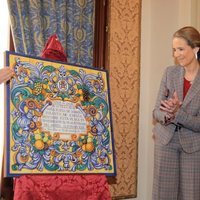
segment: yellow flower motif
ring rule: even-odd
[[[36,134],[40,134],[41,131],[39,129],[37,129],[35,130],[34,131],[35,136]]]
[[[43,139],[43,142],[47,142],[48,141],[48,137],[46,135]]]
[[[21,134],[23,133],[22,129],[19,129],[18,133]]]
[[[72,147],[69,147],[69,150],[67,151],[72,152]]]
[[[71,80],[70,78],[68,81],[68,85],[69,83],[71,85],[73,82],[72,78]]]
[[[26,83],[29,81],[29,77],[25,77],[24,80]]]
[[[77,85],[75,85],[73,86],[76,91],[78,89],[77,86]]]
[[[84,100],[83,96],[81,96],[79,97],[80,101],[84,101]]]
[[[49,147],[50,146],[54,143],[53,142],[52,140],[48,140],[46,143],[47,143]]]
[[[78,89],[78,92],[77,93],[81,95],[83,94],[83,90],[82,89]]]
[[[35,139],[38,140],[42,138],[41,135],[42,134],[35,134]]]
[[[93,138],[92,137],[88,137],[87,142],[88,143],[93,141]]]
[[[55,81],[56,83],[58,79],[55,75],[53,78],[54,83]]]
[[[42,85],[43,89],[47,89],[48,86],[45,84]]]
[[[83,144],[83,142],[82,141],[78,141],[77,143],[79,147],[80,145],[80,148]]]
[[[53,92],[56,92],[54,93],[58,92],[58,89],[57,88],[53,88]]]
[[[24,110],[26,114],[29,110],[30,109],[26,106],[24,106]]]

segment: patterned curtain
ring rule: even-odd
[[[56,33],[64,48],[66,52],[67,56],[68,62],[71,63],[84,66],[92,66],[93,61],[94,27],[94,21],[95,1],[91,0],[19,0],[7,0],[8,4],[11,22],[12,33],[14,42],[15,50],[18,53],[26,54],[32,56],[40,56],[46,42],[50,36]]]

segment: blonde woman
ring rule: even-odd
[[[200,32],[193,27],[188,26],[180,29],[174,33],[172,41],[173,56],[177,65],[171,66],[166,69],[161,82],[155,107],[153,114],[153,119],[157,122],[153,130],[155,140],[154,159],[154,171],[153,200],[200,200],[200,65],[199,61],[200,57]]]

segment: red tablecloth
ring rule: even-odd
[[[108,185],[107,180],[105,175],[24,175],[14,179],[14,200],[110,200],[111,198]]]

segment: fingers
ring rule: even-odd
[[[174,91],[173,96],[174,99],[178,100],[178,96],[176,91]]]
[[[166,117],[169,119],[173,119],[174,118],[174,114],[168,113],[167,112]]]
[[[168,108],[162,105],[160,106],[160,110],[164,111],[168,113],[173,114],[174,109],[170,108],[171,107]]]
[[[170,114],[172,114],[176,113],[182,104],[182,103],[179,99],[176,91],[175,91],[172,98],[166,99],[168,100],[163,100],[161,101],[160,110],[164,111]]]
[[[5,68],[0,69],[0,83],[6,82],[7,81],[12,78],[12,77],[14,74],[14,73],[13,69],[12,69],[8,67],[3,67]]]
[[[182,102],[179,100],[176,90],[173,95],[173,99],[175,104],[180,105],[182,105]]]
[[[165,100],[161,100],[161,106],[167,109],[170,109],[170,107],[167,101]]]
[[[174,108],[176,105],[176,103],[175,105],[172,99],[168,99],[170,100],[163,100],[161,101],[161,105],[160,109],[164,110],[171,113],[172,111],[173,113]]]

